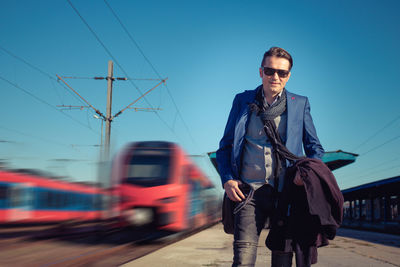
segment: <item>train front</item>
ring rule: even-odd
[[[131,144],[124,152],[117,164],[119,169],[119,185],[116,187],[120,198],[120,207],[121,217],[124,223],[136,227],[148,227],[161,230],[176,231],[184,230],[187,226],[186,215],[187,211],[186,202],[188,191],[188,184],[183,182],[184,168],[179,167],[184,165],[184,159],[182,151],[175,144],[167,142],[140,142]]]

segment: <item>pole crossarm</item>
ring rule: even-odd
[[[111,79],[112,81],[117,80],[121,80],[126,81],[129,79],[125,77],[110,77],[106,76],[108,77],[94,77],[95,80],[107,80]]]
[[[140,111],[149,111],[149,112],[157,110],[163,110],[160,108],[150,108],[134,107],[129,107],[129,109],[133,109],[135,112]]]
[[[61,76],[62,78],[69,79],[89,79],[102,80],[110,78],[108,77],[85,77],[69,76]],[[128,78],[124,77],[112,77],[112,80],[128,80]]]
[[[100,116],[104,119],[106,119],[106,117],[98,110],[93,106],[85,99],[78,93],[69,85],[59,76],[56,73],[56,75],[58,78],[60,80],[69,88],[77,95],[86,103]]]
[[[158,78],[138,78],[120,77],[112,77],[113,80],[119,80],[126,81],[130,80],[147,81],[159,81],[163,79]],[[87,79],[104,80],[108,78],[109,77],[101,77],[97,76],[93,77],[87,77],[69,76],[59,76],[65,79]]]
[[[83,110],[84,108],[88,108],[91,106],[82,106],[66,105],[57,105],[57,107],[67,108],[72,109],[78,109]]]
[[[168,78],[168,77],[162,80],[156,85],[147,91],[134,101],[130,104],[118,112],[113,116],[108,120],[112,120],[121,114],[127,109],[130,109],[132,105],[133,105],[141,99],[146,95],[163,83],[165,84],[165,83]]]

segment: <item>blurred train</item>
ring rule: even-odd
[[[10,170],[0,169],[0,224],[50,223],[62,222],[71,220],[78,221],[86,221],[95,220],[101,218],[102,212],[101,200],[106,194],[99,188],[95,186],[84,184],[68,182],[50,178],[40,174],[32,170]]]
[[[128,145],[117,154],[112,164],[112,181],[115,195],[119,195],[119,202],[120,218],[125,224],[137,227],[147,226],[155,229],[175,232],[189,230],[211,224],[220,220],[222,197],[222,191],[215,187],[212,181],[178,145],[174,143],[161,141],[149,141],[132,143]],[[211,162],[209,167],[213,168]]]

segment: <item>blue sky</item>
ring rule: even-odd
[[[244,90],[255,89],[260,83],[258,69],[263,53],[272,46],[281,46],[292,54],[294,61],[291,78],[287,85],[288,90],[309,97],[313,117],[321,142],[327,151],[340,149],[361,154],[355,163],[334,172],[342,189],[368,182],[399,175],[400,169],[400,117],[398,81],[399,73],[400,22],[398,15],[400,5],[398,1],[282,1],[136,1],[107,0],[109,4],[160,75],[168,78],[167,85],[158,87],[135,106],[161,108],[157,113],[128,110],[115,119],[112,126],[112,148],[114,153],[128,142],[144,140],[167,140],[180,143],[189,154],[199,154],[216,150],[224,129],[234,95]],[[85,105],[57,81],[55,75],[83,77],[106,76],[108,61],[111,57],[82,21],[67,1],[18,1],[4,0],[0,12],[0,84],[1,100],[0,111],[3,115],[0,124],[0,158],[12,168],[36,168],[67,176],[76,181],[96,180],[101,122],[93,117],[94,112],[89,109],[59,111],[56,105]],[[114,77],[157,78],[156,74],[115,18],[104,1],[70,1],[90,26],[118,64],[114,63]],[[144,93],[158,82],[133,80],[114,82],[113,115],[140,96],[135,86]],[[105,114],[107,82],[89,79],[65,79],[68,83],[93,105]],[[19,57],[47,74],[46,75],[22,62]]]

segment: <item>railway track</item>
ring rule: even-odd
[[[171,235],[167,233],[157,232],[152,232],[146,229],[133,230],[128,228],[123,228],[119,229],[106,227],[99,225],[85,226],[80,228],[76,226],[72,229],[65,228],[61,233],[59,228],[49,228],[37,229],[38,231],[29,230],[29,235],[15,236],[9,233],[9,238],[0,238],[0,266],[24,266],[34,267],[38,266],[42,267],[53,266],[117,266],[145,255],[169,244],[177,241],[193,233],[189,233],[177,235]],[[1,230],[0,235],[5,232]]]

